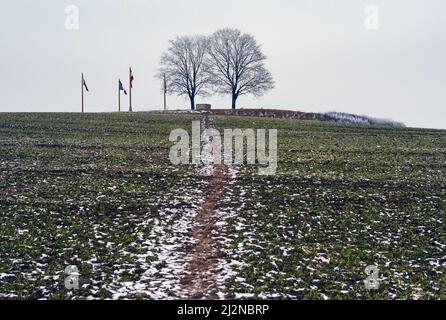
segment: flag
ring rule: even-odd
[[[85,88],[88,93],[89,91],[89,90],[85,81],[84,79],[83,81],[83,85]]]
[[[134,79],[131,67],[129,70],[130,70],[130,87],[132,90],[133,86],[133,81]]]
[[[126,90],[125,90],[123,85],[120,79],[119,82],[119,90],[124,92],[125,95],[127,95],[127,94]]]

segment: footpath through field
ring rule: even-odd
[[[185,298],[192,299],[212,299],[223,298],[221,290],[218,285],[219,271],[218,262],[219,252],[218,245],[213,236],[213,232],[217,218],[215,214],[216,203],[222,198],[225,184],[228,182],[228,167],[224,164],[215,164],[215,159],[207,159],[209,164],[205,170],[210,176],[208,192],[206,198],[194,220],[192,233],[195,240],[195,244],[190,253],[191,257],[188,263],[186,274],[182,281],[183,288],[182,292],[187,293]],[[202,124],[203,129],[215,129],[213,119],[207,115],[203,115]],[[216,143],[210,136],[209,143]]]

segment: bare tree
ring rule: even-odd
[[[206,71],[205,61],[205,57],[208,51],[209,43],[208,39],[203,36],[182,36],[170,41],[168,49],[162,56],[160,62],[160,67],[156,76],[159,79],[164,81],[164,73],[166,84],[167,92],[176,94],[180,96],[187,95],[190,101],[191,110],[195,110],[195,99],[197,95],[205,96],[209,94],[206,90],[209,83],[209,77]]]
[[[252,94],[255,96],[261,96],[269,90],[274,88],[274,82],[270,73],[265,67],[264,63],[266,56],[261,52],[261,47],[251,35],[247,34],[242,34],[240,30],[227,28],[217,31],[210,37],[209,64],[209,70],[213,84],[219,94],[231,94],[232,98],[232,109],[236,109],[236,103],[239,96],[247,94]]]

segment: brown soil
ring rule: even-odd
[[[217,293],[218,291],[217,280],[218,272],[217,268],[218,264],[219,250],[216,242],[212,236],[212,232],[215,226],[216,219],[215,212],[216,204],[223,195],[225,185],[228,179],[227,168],[223,163],[219,165],[215,165],[213,174],[210,178],[209,188],[207,197],[195,219],[192,234],[196,241],[196,245],[192,249],[190,254],[192,258],[188,265],[186,275],[182,281],[183,291],[188,293],[185,299],[218,299]],[[210,126],[207,116],[205,116],[204,123],[206,127]]]
[[[222,196],[227,175],[226,168],[223,164],[216,167],[210,182],[209,195],[202,206],[195,219],[195,223],[192,233],[197,242],[191,251],[192,259],[188,266],[186,277],[183,279],[184,291],[189,293],[188,299],[217,299],[216,292],[218,289],[216,285],[217,267],[219,252],[215,241],[212,237],[212,232],[214,228],[216,220],[214,213],[215,206],[217,202]]]

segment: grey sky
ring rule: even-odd
[[[308,111],[340,111],[389,118],[405,122],[408,126],[446,128],[446,36],[446,2],[441,0],[307,0],[226,0],[222,1],[208,0],[70,0],[15,0],[3,2],[0,14],[0,40],[0,111],[62,111],[77,112],[80,108],[80,73],[84,72],[90,91],[86,96],[86,111],[116,111],[117,105],[116,81],[120,76],[128,87],[127,72],[129,66],[133,67],[135,76],[133,104],[135,110],[149,110],[160,109],[162,104],[160,85],[154,78],[161,53],[166,49],[168,40],[178,35],[193,34],[209,34],[221,27],[235,27],[254,35],[268,57],[267,65],[276,80],[276,88],[260,99],[240,97],[239,107],[281,108]],[[76,31],[65,30],[65,7],[70,4],[77,5],[80,11],[80,28]],[[364,25],[365,15],[364,10],[367,5],[378,5],[380,24],[379,30],[367,30]],[[212,103],[214,107],[230,107],[230,97],[214,96],[197,101]],[[187,108],[188,100],[169,97],[169,107]],[[128,103],[123,97],[122,105],[127,107]]]

